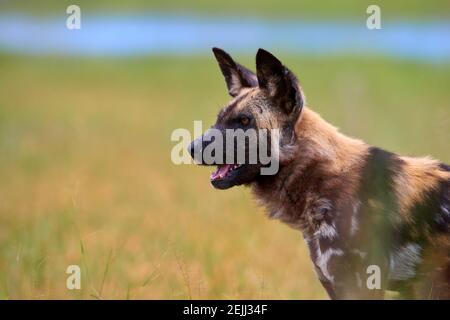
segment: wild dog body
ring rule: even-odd
[[[415,158],[403,157],[366,144],[361,141],[345,136],[314,112],[304,106],[304,95],[294,75],[267,51],[259,50],[257,56],[257,75],[234,62],[229,55],[219,49],[213,49],[233,100],[220,112],[215,127],[222,131],[227,128],[254,129],[280,129],[280,168],[276,175],[260,175],[261,164],[219,165],[219,175],[213,175],[212,182],[215,187],[223,189],[242,184],[250,186],[257,199],[267,208],[269,217],[278,219],[301,231],[308,245],[312,261],[319,278],[331,298],[382,298],[386,289],[397,290],[406,298],[423,298],[450,299],[450,167],[428,158]],[[377,266],[381,272],[381,289],[369,289],[366,284],[368,266]],[[192,146],[199,143],[205,146],[205,141],[201,139],[193,142]]]
[[[261,176],[251,186],[255,195],[268,210],[270,217],[278,219],[301,231],[307,243],[318,276],[331,298],[382,298],[385,289],[398,290],[407,298],[450,298],[450,239],[449,235],[450,217],[448,209],[450,205],[450,171],[434,160],[402,157],[344,136],[309,109],[305,109],[296,127],[297,139],[297,156],[281,167],[276,176]],[[372,264],[381,268],[381,290],[368,290],[366,283],[368,276],[367,270]]]

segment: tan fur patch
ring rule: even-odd
[[[426,193],[437,188],[441,182],[450,179],[450,173],[440,169],[437,161],[428,157],[422,158],[417,158],[401,156],[399,158],[403,161],[402,168],[396,175],[394,181],[394,186],[399,203],[400,213],[408,219],[411,219],[410,213],[410,209],[415,203],[419,203],[425,200],[424,198]]]
[[[346,136],[338,131],[338,129],[324,120],[315,112],[305,107],[301,116],[297,122],[295,128],[295,132],[301,145],[301,140],[306,140],[312,144],[311,149],[316,153],[319,158],[327,158],[332,160],[330,171],[334,173],[339,174],[346,171],[357,163],[361,163],[361,159],[368,154],[369,147],[363,141]]]
[[[232,111],[235,112],[235,110],[242,109],[242,106],[245,105],[244,101],[248,100],[248,97],[249,93],[255,88],[243,88],[239,91],[239,95],[238,95],[231,100],[230,101],[226,107],[220,112],[223,113],[228,113]]]

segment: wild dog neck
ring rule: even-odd
[[[308,233],[314,231],[328,212],[352,198],[358,183],[362,160],[367,154],[370,147],[361,141],[345,136],[310,109],[305,108],[295,126],[296,139],[290,147],[282,146],[280,152],[280,171],[274,176],[262,176],[252,184],[252,189],[257,198],[268,209],[269,217],[279,219],[295,228]]]

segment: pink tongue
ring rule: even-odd
[[[210,175],[212,180],[221,179],[225,177],[231,166],[230,164],[226,164],[224,165],[220,165],[216,171]]]

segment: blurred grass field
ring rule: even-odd
[[[326,296],[314,273],[301,234],[276,221],[270,221],[252,199],[248,190],[241,188],[223,192],[212,189],[209,182],[209,169],[186,165],[176,166],[170,161],[170,152],[175,143],[170,141],[170,133],[177,128],[193,129],[193,120],[204,120],[205,126],[212,123],[218,110],[228,99],[222,77],[212,57],[101,59],[46,57],[25,57],[1,55],[0,63],[0,299],[80,298],[119,299],[165,298],[170,299],[218,299],[225,298],[320,299]],[[309,105],[348,134],[397,152],[414,155],[431,155],[450,164],[449,136],[450,118],[450,65],[419,64],[385,59],[367,59],[352,57],[310,58],[278,54],[296,73],[303,84]],[[66,267],[72,264],[80,265],[82,270],[82,290],[66,290]],[[242,62],[253,67],[253,57],[240,57]]]
[[[365,13],[368,6],[372,4],[379,5],[382,9],[383,17],[389,18],[420,19],[432,17],[448,18],[450,14],[450,3],[446,0],[398,0],[394,1],[386,0],[342,0],[338,1],[332,0],[278,0],[275,5],[272,0],[249,0],[245,1],[235,0],[220,1],[198,0],[185,1],[181,0],[131,0],[127,1],[111,0],[99,0],[95,1],[85,0],[79,0],[75,3],[71,0],[40,0],[38,5],[35,1],[23,0],[3,0],[0,4],[4,11],[21,11],[38,15],[46,15],[65,12],[68,5],[76,4],[85,10],[102,14],[106,12],[118,12],[123,13],[127,12],[145,11],[149,12],[168,11],[175,13],[225,14],[239,15],[244,17],[263,16],[267,18],[282,17],[324,17],[354,19],[365,21]]]

